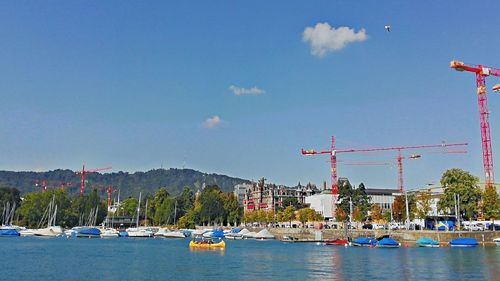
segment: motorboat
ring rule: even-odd
[[[449,243],[450,247],[475,247],[479,244],[476,239],[472,238],[456,238],[458,239],[451,240]]]
[[[130,228],[126,229],[127,234],[128,232],[128,237],[133,238],[146,238],[153,237],[154,233],[153,231],[148,228],[140,227],[138,228]]]
[[[428,237],[421,237],[416,241],[416,245],[420,247],[438,248],[440,247],[440,243]]]
[[[350,244],[351,246],[366,247],[372,247],[376,245],[377,244],[377,240],[375,238],[369,237],[361,237],[354,239]]]
[[[344,246],[345,246],[349,245],[349,241],[344,239],[329,239],[331,240],[326,240],[325,243],[327,245]]]
[[[378,241],[376,246],[379,248],[398,248],[402,245],[401,244],[397,242],[397,241],[390,237],[385,237]]]
[[[101,232],[98,228],[94,227],[80,227],[76,229],[74,235],[78,238],[100,238],[101,236]]]
[[[20,234],[17,230],[16,228],[8,226],[1,226],[0,229],[0,237],[13,237],[20,236]]]
[[[154,233],[155,238],[156,237],[173,238],[184,238],[186,237],[184,233],[180,231],[172,231],[166,228],[163,228],[158,231],[159,232]]]
[[[20,236],[25,237],[31,236],[35,236],[35,234],[34,230],[30,229],[24,229],[19,231],[20,235]]]
[[[102,230],[100,236],[102,238],[116,238],[120,237],[120,232],[117,230],[113,228],[106,228]]]
[[[500,246],[500,238],[496,238],[493,240],[496,244],[496,246]]]

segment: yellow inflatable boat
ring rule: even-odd
[[[215,243],[211,241],[201,240],[199,241],[191,240],[189,244],[189,247],[194,248],[202,248],[206,249],[215,248],[225,248],[225,242],[222,240],[220,240],[220,242]]]

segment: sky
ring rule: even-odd
[[[339,149],[421,145],[468,142],[467,154],[444,154],[442,149],[407,150],[402,155],[421,154],[423,158],[404,161],[404,187],[411,189],[438,182],[443,172],[454,167],[469,171],[484,180],[476,89],[474,74],[451,70],[448,63],[453,59],[500,68],[499,1],[297,1],[3,1],[0,11],[0,170],[27,171],[45,171],[59,168],[77,170],[85,163],[88,168],[113,167],[112,171],[144,171],[160,168],[186,168],[255,180],[264,177],[270,182],[288,185],[311,182],[321,186],[325,180],[330,185],[328,155],[302,156],[299,149],[329,149],[332,134]],[[379,153],[338,153],[338,174],[357,185],[362,182],[371,188],[397,188],[396,152]],[[487,77],[492,143],[496,175],[500,176],[500,94],[491,91],[491,87],[500,82],[500,77]],[[348,165],[361,162],[383,162],[388,165],[372,166]]]

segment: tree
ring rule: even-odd
[[[135,216],[137,211],[138,203],[138,199],[131,197],[130,197],[126,199],[121,203],[120,209],[119,211],[120,215],[129,216]]]
[[[299,209],[304,207],[303,205],[299,203],[297,198],[295,197],[286,197],[288,198],[284,198],[282,202],[282,207],[279,208],[282,209],[283,209],[287,207],[288,206],[292,206],[296,209]]]
[[[348,179],[344,178],[340,178],[338,182],[339,190],[339,200],[342,200],[341,204],[337,205],[337,209],[339,208],[343,209],[346,213],[350,213],[350,199],[352,202],[353,206],[357,207],[363,216],[367,216],[368,212],[371,207],[370,199],[366,193],[366,189],[363,183],[360,183],[357,189],[353,188]]]
[[[290,222],[290,228],[291,226],[291,222],[295,217],[295,208],[292,206],[287,206],[284,211],[283,214],[283,221],[286,221]]]
[[[344,222],[346,221],[348,216],[346,212],[341,208],[337,208],[335,214],[335,218],[337,222]]]
[[[359,207],[356,207],[353,211],[352,215],[353,217],[353,221],[362,222],[364,220],[365,216],[362,211]]]
[[[443,174],[440,182],[444,189],[444,193],[441,197],[438,203],[438,209],[442,212],[450,213],[450,210],[454,210],[455,202],[455,195],[458,194],[460,198],[460,208],[459,213],[466,218],[471,219],[477,215],[478,205],[481,199],[481,192],[478,186],[479,178],[472,175],[468,172],[457,168],[449,169]]]
[[[195,228],[196,222],[195,224],[196,218],[196,213],[194,209],[191,209],[183,216],[178,220],[177,225],[180,228],[187,228],[191,229]]]
[[[308,221],[309,213],[308,208],[304,208],[299,210],[298,209],[297,214],[298,220],[302,223],[302,227],[304,227],[305,223]]]
[[[432,210],[431,205],[432,196],[430,190],[425,190],[427,191],[419,191],[416,195],[416,211],[415,213],[417,217],[424,220],[431,210]]]
[[[494,186],[487,186],[484,191],[482,195],[481,211],[486,220],[494,220],[500,218],[500,200],[498,195]]]
[[[406,210],[405,200],[404,195],[397,195],[399,196],[395,196],[392,208],[393,215],[393,219],[398,222],[402,222],[404,219],[405,214]]]
[[[218,222],[222,223],[225,216],[224,204],[221,196],[221,192],[220,188],[216,185],[212,185],[205,188],[202,192],[200,198],[201,198],[201,202],[200,217],[203,223],[207,223],[210,225]]]
[[[226,219],[227,223],[233,223],[235,227],[237,225],[239,220],[241,220],[241,208],[239,205],[238,198],[231,192],[229,193],[224,193],[223,196],[224,205],[225,213],[227,214],[227,218]]]
[[[373,204],[372,206],[371,213],[371,217],[373,221],[378,222],[376,221],[381,221],[383,219],[382,215],[382,211],[380,205],[378,204]]]

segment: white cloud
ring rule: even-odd
[[[360,42],[365,41],[367,37],[365,29],[355,32],[355,30],[348,27],[340,27],[336,28],[331,26],[326,22],[324,23],[318,23],[313,27],[307,27],[303,33],[303,41],[308,42],[311,47],[311,54],[315,56],[322,57],[328,53],[340,50],[350,43],[355,42]]]
[[[203,126],[206,128],[213,128],[220,124],[222,121],[222,119],[217,115],[214,116],[209,118],[208,118],[203,122]]]
[[[229,90],[233,92],[234,94],[238,96],[243,95],[257,95],[264,94],[265,92],[264,90],[259,88],[255,86],[251,88],[243,88],[232,85],[229,88]]]

